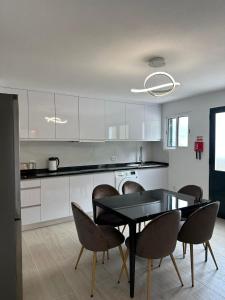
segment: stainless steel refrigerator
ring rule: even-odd
[[[18,109],[18,104],[17,95],[0,94],[0,299],[9,300],[22,300],[22,261],[21,238],[21,224],[20,201],[20,182],[19,159],[19,132]]]

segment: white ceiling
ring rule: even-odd
[[[6,85],[16,87],[61,91],[85,96],[111,99],[136,100],[152,102],[157,101],[169,101],[204,92],[225,88],[225,0],[219,0],[86,0],[0,0],[0,85]],[[131,94],[130,87],[141,88],[145,77],[154,70],[147,65],[146,59],[156,55],[164,56],[167,64],[162,70],[170,72],[182,85],[172,95],[159,100],[147,94]]]

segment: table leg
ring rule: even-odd
[[[133,298],[134,296],[135,275],[135,261],[136,237],[136,224],[130,223],[129,226],[129,235],[130,239],[129,258],[129,266],[130,284],[130,297]]]

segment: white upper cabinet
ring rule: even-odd
[[[18,96],[19,114],[19,131],[20,139],[27,139],[28,137],[28,101],[27,90],[10,88],[6,88],[0,87],[0,91],[1,93],[12,94],[17,94]]]
[[[78,97],[71,96],[67,95],[55,94],[55,98],[56,120],[56,139],[63,140],[79,140],[79,135],[78,102]]]
[[[144,140],[144,125],[145,127],[144,120],[144,115],[145,117],[144,109],[144,105],[138,104],[126,104],[126,138],[129,140]]]
[[[145,105],[145,140],[153,141],[157,141],[161,140],[161,105],[160,105],[154,104],[156,105]]]
[[[109,140],[122,140],[126,139],[125,120],[125,103],[118,102],[106,101],[105,104],[105,123],[106,139]]]
[[[28,91],[29,109],[29,138],[33,139],[37,139],[48,140],[55,139],[55,113],[54,94],[50,93],[34,91]]]
[[[105,122],[104,118],[105,110],[105,102],[104,100],[85,98],[79,98],[79,110],[80,132],[80,139],[83,140],[105,140]]]

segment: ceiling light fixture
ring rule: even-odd
[[[180,83],[175,81],[175,80],[172,75],[166,72],[160,71],[162,72],[155,72],[150,74],[145,78],[144,83],[144,89],[131,89],[132,94],[133,93],[144,93],[146,92],[153,96],[158,97],[165,96],[170,94],[174,91],[177,86],[180,86]],[[165,66],[165,59],[162,57],[153,57],[148,60],[149,67],[150,66],[156,68],[157,68]],[[166,83],[156,84],[155,86],[151,86],[150,83],[153,79],[157,79],[155,78],[160,78],[162,83],[162,79],[164,79],[164,83],[165,81],[165,77],[167,82]]]

